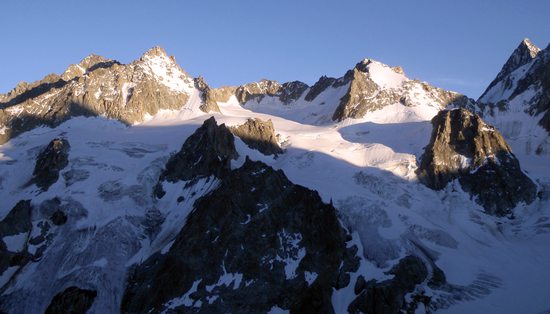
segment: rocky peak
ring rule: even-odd
[[[272,80],[263,79],[258,82],[250,83],[239,86],[236,90],[235,94],[239,103],[243,104],[250,100],[257,100],[258,102],[266,96],[276,96],[280,90],[282,86],[276,81]]]
[[[121,305],[123,312],[161,312],[165,311],[186,312],[195,311],[209,313],[230,312],[234,313],[267,312],[275,306],[298,313],[306,312],[329,313],[333,311],[331,296],[334,290],[350,284],[350,272],[356,271],[359,265],[356,246],[346,247],[346,231],[341,226],[333,206],[323,203],[317,192],[292,183],[281,170],[275,170],[263,163],[246,159],[245,164],[222,178],[218,188],[197,200],[191,213],[168,251],[162,254],[155,254],[131,271]],[[186,297],[189,302],[172,302]]]
[[[284,153],[279,145],[273,124],[271,120],[263,121],[259,119],[249,119],[245,123],[237,127],[231,127],[230,129],[232,133],[240,138],[249,148],[256,149],[265,155],[276,155]]]
[[[308,85],[302,82],[298,81],[287,82],[283,84],[273,80],[263,79],[257,82],[249,83],[235,87],[224,87],[213,89],[209,92],[209,99],[214,102],[224,102],[228,101],[230,97],[234,95],[240,104],[245,104],[251,100],[259,102],[266,97],[276,97],[284,104],[288,104],[300,98],[301,96],[309,87]]]
[[[328,87],[333,86],[337,80],[336,78],[329,77],[325,76],[321,76],[318,81],[314,84],[306,95],[305,98],[306,101],[312,101],[320,94],[328,88]]]
[[[402,68],[398,66],[392,67],[371,59],[365,59],[355,65],[353,69],[348,71],[344,77],[340,80],[349,85],[348,90],[342,98],[332,117],[336,121],[341,121],[350,118],[362,118],[369,112],[378,110],[393,104],[401,104],[408,107],[427,106],[440,110],[452,104],[459,106],[471,106],[474,102],[463,95],[438,88],[417,80],[411,80],[405,76]],[[337,80],[332,86],[338,83]]]
[[[204,122],[184,143],[180,151],[171,157],[167,163],[164,170],[160,176],[158,185],[155,192],[158,197],[162,197],[164,194],[162,187],[162,181],[175,182],[181,180],[189,180],[211,176],[222,177],[230,171],[230,160],[238,158],[238,154],[235,148],[234,141],[234,136],[224,124],[218,125],[214,117],[212,117],[204,121]]]
[[[537,189],[534,183],[522,172],[519,163],[501,134],[493,127],[484,123],[481,118],[465,109],[445,110],[438,113],[432,120],[433,129],[430,142],[426,148],[421,160],[417,173],[420,182],[433,189],[438,190],[445,188],[449,182],[457,179],[465,191],[471,194],[487,213],[497,215],[506,215],[520,202],[531,203],[535,198]]]
[[[143,60],[157,58],[169,58],[169,57],[165,49],[159,46],[154,46],[148,50],[141,56],[140,60]]]
[[[54,127],[75,116],[102,116],[118,120],[129,125],[142,122],[146,115],[154,115],[161,109],[180,110],[188,101],[195,91],[194,80],[178,66],[173,58],[168,57],[162,48],[156,47],[144,54],[142,58],[129,64],[123,64],[95,55],[88,56],[78,64],[70,66],[61,76],[51,75],[33,84],[22,84],[15,90],[6,95],[0,95],[0,144],[39,125]]]
[[[68,155],[70,148],[70,144],[66,139],[60,138],[54,138],[48,145],[38,156],[33,173],[33,178],[32,183],[34,183],[44,191],[48,190],[50,186],[58,180],[60,171],[68,165]]]
[[[309,87],[308,85],[300,81],[293,81],[291,82],[286,82],[281,86],[279,99],[285,104],[289,103],[300,98],[301,96]]]
[[[504,65],[494,80],[490,84],[483,94],[479,98],[481,101],[484,97],[489,91],[491,89],[517,69],[524,65],[531,62],[538,55],[541,50],[528,39],[526,37],[518,46],[513,52]]]
[[[224,101],[217,98],[224,98],[222,97],[215,97],[218,96],[214,90],[210,88],[210,87],[206,81],[202,76],[200,76],[194,79],[194,85],[196,89],[200,91],[202,103],[200,107],[200,110],[207,113],[212,112],[220,112],[220,109],[216,101]]]
[[[75,78],[84,75],[87,71],[92,71],[98,68],[104,68],[109,67],[115,64],[120,64],[119,62],[114,60],[108,59],[102,56],[94,54],[90,54],[90,55],[86,57],[77,64],[73,64],[69,66],[61,76],[62,80],[69,81]]]

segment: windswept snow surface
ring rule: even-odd
[[[367,114],[365,118],[334,123],[329,120],[345,87],[328,89],[319,96],[326,103],[311,105],[299,99],[290,109],[267,98],[259,103],[242,106],[233,98],[226,103],[219,103],[221,113],[213,114],[218,122],[231,126],[244,123],[250,117],[272,120],[285,152],[276,158],[265,156],[249,148],[237,137],[235,143],[241,157],[231,165],[239,168],[247,155],[284,171],[291,181],[318,191],[325,202],[331,201],[339,211],[343,223],[353,231],[352,244],[358,244],[362,261],[349,286],[333,293],[333,305],[337,313],[343,313],[354,298],[353,287],[358,276],[379,280],[389,279],[386,272],[401,258],[413,253],[425,259],[428,251],[455,290],[443,292],[424,289],[440,305],[437,311],[453,313],[536,313],[549,310],[550,254],[547,244],[550,239],[550,168],[540,164],[536,176],[544,196],[528,206],[518,206],[514,220],[489,216],[454,182],[442,191],[433,191],[418,183],[415,173],[423,147],[428,143],[432,128],[429,121],[438,111],[430,104],[408,107],[397,104]],[[197,198],[216,188],[217,180],[202,180],[187,188],[185,182],[164,185],[167,195],[159,201],[151,197],[159,173],[172,152],[178,151],[186,138],[211,115],[198,111],[199,93],[195,90],[188,104],[178,111],[162,111],[141,124],[129,127],[101,118],[74,118],[54,129],[36,128],[0,146],[0,219],[21,199],[30,199],[35,207],[59,195],[70,210],[68,223],[51,231],[57,235],[42,260],[30,264],[16,272],[10,268],[2,276],[8,303],[27,312],[42,312],[56,293],[72,284],[97,289],[98,295],[90,310],[95,313],[118,312],[127,267],[144,260],[153,252],[167,252]],[[62,172],[59,180],[45,193],[33,185],[28,187],[37,154],[55,137],[66,137],[70,143],[69,164]],[[144,230],[145,212],[156,207],[165,218],[152,239]],[[183,296],[169,302],[170,307],[189,303],[193,288]],[[227,274],[219,283],[237,284],[239,274]],[[33,227],[45,217],[33,216]],[[299,260],[301,256],[282,257],[289,261]],[[529,160],[521,159],[522,165],[529,170]],[[288,276],[293,277],[292,266],[289,262]],[[308,281],[313,281],[317,274],[310,274]],[[274,307],[272,313],[284,311]]]
[[[384,64],[380,63],[376,61],[372,61],[368,66],[368,72],[372,80],[378,85],[383,88],[397,89],[401,87],[404,82],[408,81],[407,77],[400,73],[398,73],[390,67]]]

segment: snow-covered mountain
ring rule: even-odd
[[[478,100],[480,112],[488,122],[495,125],[505,136],[515,150],[527,155],[548,155],[550,151],[550,57],[550,46],[542,50],[534,45],[531,41],[525,38],[514,51],[497,76]]]
[[[211,88],[204,78],[192,78],[161,48],[154,48],[132,63],[124,64],[94,55],[58,74],[30,84],[22,83],[0,99],[0,310],[9,313],[119,312],[266,313],[306,312],[325,313],[469,312],[536,313],[549,310],[550,254],[546,248],[550,235],[550,168],[545,151],[520,149],[540,140],[545,128],[527,123],[544,115],[545,76],[549,68],[543,53],[525,40],[478,103],[462,95],[407,78],[402,70],[366,58],[339,78],[322,77],[312,86],[296,81],[282,84],[268,80],[232,87]],[[527,103],[512,94],[537,89]],[[518,135],[508,134],[516,118],[522,123]],[[497,111],[503,99],[508,110]]]

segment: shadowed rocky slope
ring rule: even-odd
[[[252,161],[247,157],[243,166],[228,173],[224,163],[219,165],[226,172],[221,176],[218,166],[180,176],[178,171],[167,171],[160,177],[172,180],[189,180],[196,176],[217,175],[221,180],[219,187],[195,202],[191,213],[168,251],[164,253],[157,253],[130,270],[122,305],[122,312],[139,312],[173,310],[187,312],[228,312],[241,313],[266,312],[275,306],[295,312],[318,313],[332,312],[331,294],[334,288],[339,289],[351,283],[349,273],[358,269],[357,246],[347,247],[346,242],[350,239],[346,231],[340,224],[333,206],[324,203],[316,192],[290,182],[281,170],[277,171],[261,162]],[[217,159],[217,151],[210,151],[218,142],[218,150],[227,151],[226,147],[232,147],[234,138],[227,136],[225,127],[217,125],[212,117],[187,140],[180,154],[192,152],[198,158],[177,157],[170,160],[166,168],[191,170],[189,163],[197,159],[200,165],[206,157]],[[186,149],[206,146],[207,150]],[[222,160],[229,160],[231,149]]]

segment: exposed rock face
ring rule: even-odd
[[[207,113],[212,112],[220,112],[219,105],[218,107],[217,101],[224,102],[219,95],[211,89],[202,76],[195,79],[195,86],[201,93],[201,97],[202,103],[200,107],[202,111]]]
[[[23,234],[27,237],[32,228],[31,218],[32,208],[30,200],[22,200],[17,203],[10,211],[6,217],[0,222],[0,276],[11,266],[21,266],[27,263],[30,257],[25,247],[13,248],[9,249],[4,241],[4,237],[14,236]]]
[[[311,101],[315,99],[315,98],[329,87],[333,85],[337,80],[335,78],[324,76],[322,76],[311,88],[307,94],[306,93],[305,100],[307,101]]]
[[[31,214],[32,208],[29,200],[22,200],[17,203],[10,211],[6,217],[0,222],[0,239],[6,236],[10,236],[30,231],[31,227]]]
[[[33,176],[32,182],[45,191],[58,180],[60,171],[68,165],[68,156],[70,148],[70,144],[66,139],[60,138],[56,138],[50,142],[46,148],[38,155],[35,167],[33,172]]]
[[[399,67],[392,68],[388,66],[369,59],[366,59],[356,65],[354,69],[347,72],[343,81],[350,83],[348,92],[342,97],[338,106],[333,115],[333,120],[337,121],[341,121],[347,118],[363,118],[368,112],[380,109],[386,106],[399,103],[406,106],[415,106],[419,104],[419,101],[429,101],[431,106],[438,109],[442,109],[449,105],[466,106],[473,104],[473,100],[468,99],[466,96],[434,87],[426,83],[415,80],[410,80],[403,74],[403,70]],[[327,84],[331,81],[326,78],[322,84]]]
[[[41,81],[31,84],[21,83],[7,95],[0,95],[0,144],[39,125],[54,127],[74,116],[95,116],[100,115],[119,120],[127,124],[141,122],[146,114],[154,115],[161,109],[178,109],[185,105],[194,89],[193,80],[177,64],[173,57],[168,57],[162,48],[156,47],[147,52],[138,60],[126,65],[94,55],[85,58],[80,64],[71,66],[61,76],[49,75]]]
[[[97,292],[93,290],[87,290],[72,286],[59,293],[55,296],[50,304],[46,309],[45,313],[49,314],[53,314],[78,313],[86,313],[92,305],[94,300],[97,295]]]
[[[222,87],[220,88],[208,89],[204,94],[204,103],[205,109],[216,108],[220,109],[217,104],[219,102],[228,102],[231,96],[235,95],[237,87]]]
[[[541,49],[536,46],[528,39],[524,39],[520,44],[515,50],[503,66],[501,70],[493,81],[489,85],[485,91],[480,97],[482,100],[486,94],[501,81],[504,81],[504,85],[510,88],[513,84],[510,74],[519,68],[529,63],[537,56]]]
[[[219,188],[196,201],[192,212],[167,253],[163,254],[157,253],[131,271],[122,303],[122,312],[158,312],[169,309],[181,312],[230,312],[234,313],[267,312],[275,306],[296,312],[332,313],[331,295],[333,288],[339,288],[349,283],[349,272],[357,269],[356,247],[346,249],[346,231],[340,226],[334,207],[323,203],[317,193],[289,181],[284,174],[260,162],[254,162],[247,159],[245,164],[224,177]]]
[[[298,81],[286,82],[281,85],[276,81],[263,79],[262,81],[245,84],[237,87],[223,87],[210,90],[206,96],[206,101],[219,102],[227,102],[231,96],[235,96],[240,104],[244,104],[249,101],[253,100],[259,102],[265,97],[274,97],[281,101],[284,104],[288,104],[300,98],[303,93],[309,88],[307,84]]]
[[[419,180],[430,188],[438,190],[444,188],[451,180],[458,179],[463,189],[477,198],[477,202],[482,205],[489,214],[498,215],[508,214],[519,202],[531,203],[536,197],[536,186],[521,170],[519,163],[508,145],[500,134],[495,128],[484,123],[479,116],[475,115],[464,109],[441,111],[432,121],[433,129],[430,142],[426,148],[417,172]]]
[[[221,178],[230,171],[230,161],[238,157],[234,144],[234,136],[224,124],[218,126],[214,116],[204,121],[203,125],[194,132],[185,142],[179,152],[171,157],[167,163],[165,169],[161,175],[155,192],[158,197],[162,197],[164,193],[161,185],[162,181],[174,182],[180,180],[189,180],[212,175]]]
[[[276,81],[264,79],[260,81],[239,86],[236,90],[235,94],[239,102],[239,103],[243,104],[250,100],[255,100],[259,102],[263,97],[268,96],[276,96],[281,89],[281,85]]]
[[[378,283],[374,282],[362,282],[358,281],[359,285],[356,285],[356,294],[360,295],[351,303],[348,309],[349,313],[393,314],[402,312],[400,311],[414,312],[414,309],[406,308],[407,304],[405,300],[405,295],[413,291],[416,285],[421,283],[428,277],[428,271],[422,260],[415,256],[410,255],[400,260],[398,264],[392,268],[389,272],[394,278]]]
[[[287,82],[282,85],[279,98],[285,105],[300,98],[301,96],[309,87],[308,85],[302,82],[298,81],[294,81],[290,82]]]
[[[242,139],[244,143],[251,148],[256,149],[265,155],[276,155],[284,153],[279,145],[273,124],[271,120],[265,121],[258,119],[248,119],[245,123],[237,127],[231,127],[230,129],[232,133]]]
[[[518,46],[507,61],[497,76],[478,100],[478,105],[477,109],[484,119],[489,121],[499,129],[507,139],[513,141],[513,146],[528,154],[534,153],[545,155],[550,153],[550,45],[542,51],[526,38]],[[515,140],[521,138],[521,143]]]

